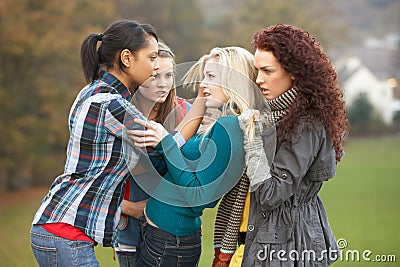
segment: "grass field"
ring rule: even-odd
[[[339,164],[336,177],[324,185],[321,195],[327,210],[330,223],[337,239],[344,239],[348,246],[342,250],[343,259],[332,265],[337,267],[352,266],[399,266],[400,258],[400,236],[399,232],[400,212],[399,204],[400,196],[399,192],[400,188],[400,136],[371,139],[351,139],[346,146],[346,156]],[[40,200],[49,189],[43,188],[28,189],[12,193],[0,193],[0,266],[7,267],[27,267],[36,266],[29,244],[29,232],[31,220],[39,204]],[[215,215],[215,210],[207,210],[203,216],[203,251],[200,266],[210,266],[213,252],[212,241],[213,220]],[[112,258],[112,249],[97,247],[96,252],[101,266],[118,266]],[[394,254],[397,262],[380,262],[374,261],[376,256],[387,259]],[[371,263],[362,259],[362,253],[369,249],[371,253],[365,252],[365,256],[370,257]],[[357,252],[361,253],[359,262],[353,259]]]

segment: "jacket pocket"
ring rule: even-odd
[[[291,226],[283,226],[272,229],[262,228],[258,231],[256,239],[258,243],[263,244],[280,244],[287,243],[290,239],[292,235],[293,230]]]

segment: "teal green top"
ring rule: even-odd
[[[176,143],[170,135],[166,136],[154,149],[163,154],[167,169],[164,177],[152,194],[146,205],[146,216],[161,229],[177,236],[185,236],[193,234],[200,229],[201,225],[200,217],[204,209],[215,207],[222,195],[230,190],[239,180],[244,170],[245,165],[243,145],[243,135],[236,116],[219,118],[209,132],[204,136],[195,134],[180,150]]]

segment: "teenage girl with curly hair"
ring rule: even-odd
[[[253,38],[253,45],[256,49],[254,61],[259,74],[256,82],[271,108],[271,114],[264,116],[254,111],[240,116],[241,129],[245,129],[247,123],[256,119],[256,134],[250,142],[244,130],[244,145],[246,157],[247,174],[250,181],[250,205],[242,266],[326,266],[334,262],[339,256],[335,238],[328,221],[324,206],[318,194],[324,182],[335,176],[336,166],[343,155],[343,142],[348,133],[348,125],[342,91],[337,85],[337,75],[329,59],[318,42],[309,33],[290,25],[279,24],[257,32]],[[276,147],[273,156],[266,155],[271,148],[265,147],[267,137],[260,134],[267,125],[273,125],[271,129],[276,129]]]

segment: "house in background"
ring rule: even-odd
[[[374,47],[361,47],[350,52],[350,56],[344,56],[337,60],[334,65],[338,74],[339,85],[344,91],[346,106],[349,107],[362,93],[369,100],[378,116],[388,125],[392,125],[395,115],[400,112],[400,98],[398,82],[395,77],[398,71],[392,62],[393,52],[391,49],[381,49]]]

